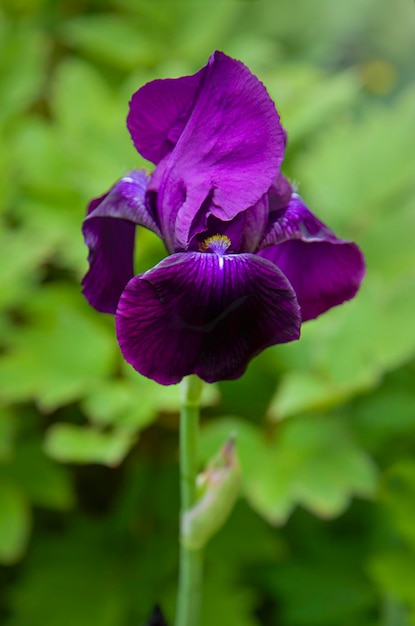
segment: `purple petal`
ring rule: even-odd
[[[160,79],[147,83],[132,96],[127,122],[127,126],[136,149],[143,157],[156,164],[173,149],[185,126],[189,117],[197,89],[200,83],[204,69],[193,75],[175,79]]]
[[[121,296],[116,316],[117,335],[124,358],[140,373],[162,384],[174,384],[193,372],[208,382],[241,377],[251,359],[269,345],[291,341],[299,337],[301,319],[295,295],[283,274],[271,263],[251,254],[221,256],[211,253],[188,252],[175,254],[168,257],[148,272],[131,280]]]
[[[89,249],[89,270],[82,281],[84,294],[89,303],[98,310],[107,313],[115,313],[120,295],[127,283],[134,276],[133,263],[135,228],[136,224],[140,224],[159,234],[158,228],[153,218],[146,208],[144,200],[148,176],[143,172],[132,172],[115,184],[108,193],[92,201],[88,208],[88,214],[83,224],[83,231],[85,242]]]
[[[335,242],[338,241],[334,234],[315,216],[308,209],[299,195],[293,191],[291,186],[285,178],[281,176],[278,181],[278,187],[274,184],[271,188],[268,194],[269,200],[269,222],[264,235],[259,244],[259,249],[272,245],[281,243],[289,240],[296,239],[304,241],[318,241],[327,240]]]
[[[278,172],[283,158],[285,137],[274,105],[262,83],[240,62],[217,51],[210,59],[203,73],[190,116],[177,144],[164,166],[164,171],[159,190],[158,205],[163,234],[169,248],[177,250],[188,248],[191,226],[199,210],[207,215],[211,214],[221,220],[230,221],[240,212],[256,204],[267,191]]]
[[[352,298],[358,290],[365,273],[365,264],[363,255],[359,248],[353,243],[339,239],[319,220],[309,211],[298,194],[294,193],[287,207],[274,212],[275,221],[261,242],[261,246],[275,244],[261,250],[260,255],[276,264],[287,277],[296,293],[301,309],[303,322],[314,318],[327,310]]]
[[[115,313],[119,298],[126,284],[134,274],[133,267],[133,256],[135,233],[135,225],[131,222],[125,220],[108,218],[99,218],[85,221],[83,227],[83,231],[85,242],[89,249],[88,259],[89,269],[82,281],[84,295],[90,304],[99,311],[106,313]],[[92,200],[91,206],[99,203],[100,199]]]
[[[160,236],[160,230],[156,222],[156,218],[152,214],[147,205],[146,200],[146,193],[150,179],[150,175],[143,170],[136,170],[131,172],[119,180],[91,211],[89,206],[87,217],[85,221],[90,221],[95,218],[100,217],[108,217],[127,220],[139,225],[143,226],[151,230]]]
[[[269,204],[267,195],[266,194],[252,207],[243,213],[242,214],[244,220],[240,250],[243,251],[253,252],[256,250],[261,239],[266,226],[269,212]]]
[[[257,248],[267,223],[268,215],[268,198],[265,193],[256,205],[238,214],[230,221],[222,221],[212,215],[207,219],[205,218],[199,225],[196,220],[192,226],[192,239],[189,244],[189,249],[194,250],[199,250],[201,244],[208,238],[215,235],[225,235],[229,238],[230,242],[228,253],[254,252]]]
[[[294,192],[294,189],[286,177],[280,172],[267,192],[269,203],[270,226],[274,223],[277,217],[275,213],[281,209],[286,209],[289,202]]]

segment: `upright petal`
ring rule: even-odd
[[[284,155],[285,136],[274,105],[262,83],[240,62],[216,51],[211,57],[202,75],[188,121],[165,167],[159,190],[158,204],[163,236],[172,249],[185,249],[189,243],[191,226],[199,210],[228,222],[240,212],[256,204],[267,191],[278,172]]]
[[[260,200],[252,207],[248,209],[243,213],[244,221],[241,245],[239,249],[242,252],[254,252],[257,248],[265,229],[269,212],[269,203],[267,194],[264,194]]]
[[[156,164],[173,149],[185,126],[189,117],[197,89],[200,83],[204,69],[193,75],[174,79],[160,79],[149,82],[137,91],[132,97],[127,122],[127,126],[136,149],[143,157]]]
[[[175,254],[167,258],[149,271],[132,279],[121,296],[116,316],[117,336],[125,359],[142,374],[162,384],[178,383],[185,375],[194,373],[207,382],[241,377],[251,359],[269,345],[297,340],[301,323],[298,304],[294,293],[285,277],[272,263],[250,254],[220,256],[213,253],[188,252]]]
[[[265,194],[257,203],[257,204],[238,214],[231,221],[223,221],[211,215],[200,223],[193,222],[191,232],[192,238],[189,244],[189,249],[194,250],[199,250],[201,244],[208,238],[215,235],[226,235],[230,241],[228,253],[254,252],[257,248],[267,223],[268,213],[268,196]]]
[[[297,193],[293,193],[287,206],[273,211],[274,220],[261,242],[260,247],[266,246],[258,253],[263,257],[275,263],[287,277],[296,292],[301,309],[303,322],[314,318],[327,310],[354,297],[365,274],[365,264],[363,254],[354,243],[340,239],[309,211]]]
[[[158,228],[152,216],[146,208],[145,195],[148,177],[145,172],[134,171],[124,177],[114,185],[108,193],[92,201],[88,208],[88,213],[83,225],[84,238],[89,250],[89,269],[82,282],[84,295],[92,306],[101,312],[115,313],[119,298],[125,286],[133,275],[133,260],[135,229],[136,224],[140,224],[159,234]]]
[[[269,202],[269,227],[276,221],[276,217],[275,213],[281,209],[285,209],[287,206],[294,191],[293,187],[287,178],[280,172],[279,173],[273,182],[267,193]]]

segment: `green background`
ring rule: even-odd
[[[357,299],[304,326],[301,342],[269,349],[252,362],[244,378],[207,389],[203,409],[202,456],[206,460],[230,432],[236,432],[243,471],[243,494],[228,523],[212,541],[208,549],[203,626],[415,626],[415,178],[414,174],[415,98],[415,4],[410,0],[300,0],[196,2],[121,0],[1,0],[0,7],[0,523],[0,623],[5,626],[141,626],[155,601],[161,603],[171,623],[174,611],[178,547],[178,387],[162,388],[134,373],[121,359],[111,317],[93,311],[82,297],[79,284],[88,264],[80,230],[86,204],[129,170],[145,165],[132,146],[125,124],[129,98],[143,83],[156,77],[179,76],[196,71],[216,48],[244,61],[263,80],[276,103],[289,138],[283,171],[298,183],[308,206],[341,237],[356,240],[367,255],[367,276]],[[143,230],[138,234],[137,272],[152,267],[165,253],[154,235]]]

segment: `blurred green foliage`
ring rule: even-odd
[[[121,361],[111,318],[92,311],[82,297],[79,284],[87,265],[80,227],[86,204],[130,169],[146,165],[134,150],[124,124],[129,98],[146,80],[195,72],[216,48],[245,61],[269,88],[290,137],[283,171],[300,183],[305,202],[342,237],[357,240],[367,256],[367,277],[357,299],[305,325],[300,343],[269,349],[252,363],[243,379],[206,390],[201,454],[205,461],[231,432],[236,432],[244,477],[242,497],[228,523],[209,545],[203,625],[268,626],[415,626],[415,280],[415,183],[414,172],[415,84],[413,76],[415,5],[409,0],[352,0],[346,3],[310,0],[183,2],[172,0],[1,0],[0,9],[0,564],[0,622],[6,626],[137,626],[144,623],[154,602],[161,603],[170,619],[174,610],[178,549],[177,419],[179,388],[162,388],[140,377]],[[165,253],[153,234],[140,231],[136,263],[139,272],[153,265]]]

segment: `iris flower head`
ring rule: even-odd
[[[123,356],[138,372],[162,384],[178,383],[185,375],[194,374],[208,382],[241,377],[251,359],[269,346],[299,339],[301,324],[354,297],[365,274],[364,257],[356,244],[340,239],[312,213],[281,171],[286,135],[275,107],[263,84],[240,62],[216,51],[196,74],[175,79],[154,80],[137,91],[132,98],[126,123],[136,150],[155,165],[153,173],[135,169],[116,182],[106,194],[90,202],[82,230],[89,250],[89,270],[83,280],[83,292],[89,303],[99,311],[115,314],[117,337]],[[167,257],[143,274],[134,275],[133,258],[136,225],[147,228],[164,240]]]

